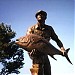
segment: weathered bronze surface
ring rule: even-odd
[[[65,57],[66,57],[66,58],[69,62],[70,63],[72,64],[68,56],[69,47],[68,49],[67,49],[64,55],[63,54],[61,51],[62,50],[59,50],[56,48],[45,39],[43,37],[33,34],[29,34],[31,35],[27,35],[19,38],[17,42],[16,40],[16,44],[20,46],[20,47],[24,49],[28,52],[29,52],[34,49],[38,50],[39,52],[43,52],[45,54],[49,55],[56,60],[53,55],[61,55]]]

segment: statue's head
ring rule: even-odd
[[[41,14],[45,16],[45,20],[47,17],[47,13],[45,11],[41,10],[40,10],[36,12],[35,17],[37,18],[38,15]]]

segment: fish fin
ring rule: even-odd
[[[57,60],[53,55],[49,55],[55,60]]]
[[[69,63],[73,65],[71,61],[68,56],[68,51],[69,53],[70,48],[66,49],[66,52],[64,53],[64,57],[66,57],[66,59],[67,59]]]
[[[69,47],[68,49],[66,49],[67,54],[68,53],[70,49]]]

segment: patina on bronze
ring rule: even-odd
[[[69,63],[73,64],[72,63],[69,58],[68,56],[68,52],[70,48],[69,48],[66,50],[64,56],[62,52],[60,52],[62,51],[56,48],[45,39],[42,37],[38,35],[32,34],[28,35],[27,35],[19,38],[16,42],[16,44],[20,46],[22,48],[28,52],[31,52],[33,49],[38,50],[38,51],[43,53],[49,55],[56,60],[53,55],[61,55],[65,57],[66,57],[66,58],[69,62]]]
[[[26,36],[24,36],[18,39],[19,40],[15,43],[18,45],[22,48],[26,50],[28,52],[29,56],[32,60],[33,65],[36,64],[40,65],[39,66],[38,73],[38,75],[51,75],[51,66],[48,56],[49,55],[56,60],[54,57],[54,55],[58,54],[56,55],[61,55],[65,57],[66,57],[67,60],[72,64],[68,56],[68,53],[69,49],[65,50],[65,49],[62,42],[60,40],[58,36],[52,26],[50,25],[45,24],[45,20],[47,19],[47,13],[45,11],[41,10],[37,11],[39,12],[36,12],[35,16],[37,21],[37,23],[30,27],[28,29],[26,33]],[[60,49],[61,50],[59,50],[53,46],[50,42],[51,39],[56,42],[56,43]]]

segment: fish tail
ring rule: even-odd
[[[66,52],[64,53],[64,57],[66,57],[66,59],[67,59],[69,63],[73,65],[71,61],[68,56],[68,51],[69,53],[70,48],[66,49]]]

